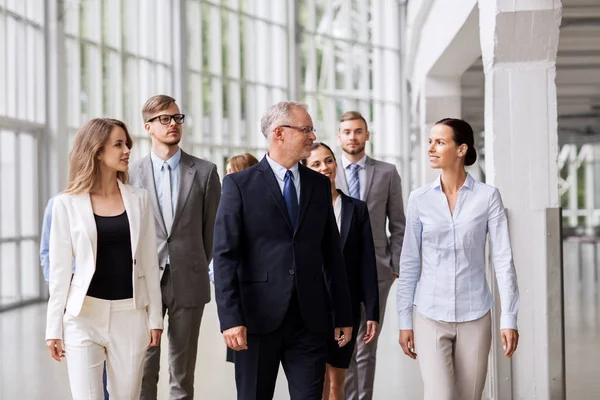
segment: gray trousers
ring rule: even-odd
[[[373,397],[373,393],[375,373],[377,345],[380,333],[382,329],[386,307],[387,300],[394,278],[387,280],[379,281],[379,300],[380,318],[377,335],[372,342],[366,345],[362,339],[365,335],[367,330],[364,306],[361,306],[361,320],[358,332],[356,333],[357,337],[356,347],[347,372],[345,382],[345,396],[346,400],[371,400]]]
[[[161,286],[163,306],[163,318],[166,312],[169,318],[168,323],[169,355],[168,353],[170,377],[169,381],[170,387],[169,400],[192,400],[194,396],[194,375],[196,362],[199,332],[204,306],[189,308],[178,307],[175,303],[173,293],[172,282],[169,269],[166,270],[161,281]],[[160,362],[160,346],[149,348],[146,355],[140,400],[157,400],[157,386],[159,378]]]

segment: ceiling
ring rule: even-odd
[[[563,14],[560,32],[557,60],[557,74],[556,78],[558,102],[558,113],[559,143],[579,143],[600,142],[600,0],[563,0]],[[484,102],[484,79],[482,62],[480,58],[462,75],[462,116],[473,124],[474,129],[483,130]]]

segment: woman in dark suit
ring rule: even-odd
[[[358,333],[361,311],[361,301],[365,305],[367,324],[367,333],[363,339],[366,343],[372,342],[377,333],[377,327],[379,319],[379,297],[375,254],[369,215],[366,203],[348,196],[337,190],[335,184],[337,166],[335,157],[330,147],[321,142],[313,145],[310,156],[302,161],[304,165],[328,177],[331,183],[333,207],[340,235],[351,298],[354,321],[353,331]],[[333,339],[329,342],[323,400],[344,400],[344,385],[345,377],[356,343],[356,334],[346,346],[342,347]]]

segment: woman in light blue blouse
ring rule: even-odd
[[[485,274],[485,246],[488,233],[490,250],[498,284],[501,302],[501,336],[506,357],[511,357],[518,345],[517,318],[519,299],[516,274],[513,261],[506,215],[498,189],[475,180],[465,170],[465,165],[472,165],[476,159],[473,131],[470,125],[463,120],[446,118],[439,121],[431,128],[428,152],[431,168],[441,169],[441,175],[432,183],[412,192],[408,200],[406,228],[401,256],[397,300],[400,333],[399,342],[405,354],[413,359],[418,358],[424,385],[424,398],[428,400],[481,399],[486,377],[487,363],[491,342],[491,316],[492,300]],[[413,332],[413,305],[416,306]]]

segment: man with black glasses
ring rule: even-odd
[[[185,116],[181,113],[173,98],[165,95],[156,95],[147,100],[142,109],[145,129],[152,139],[152,153],[130,166],[130,183],[148,191],[155,218],[163,307],[163,312],[169,315],[168,335],[169,343],[170,399],[194,399],[194,374],[200,325],[205,304],[210,301],[208,266],[212,258],[213,234],[216,213],[221,193],[221,187],[216,166],[212,163],[189,155],[179,148]],[[141,396],[143,400],[156,400],[160,361],[160,346],[149,348],[145,362]]]

